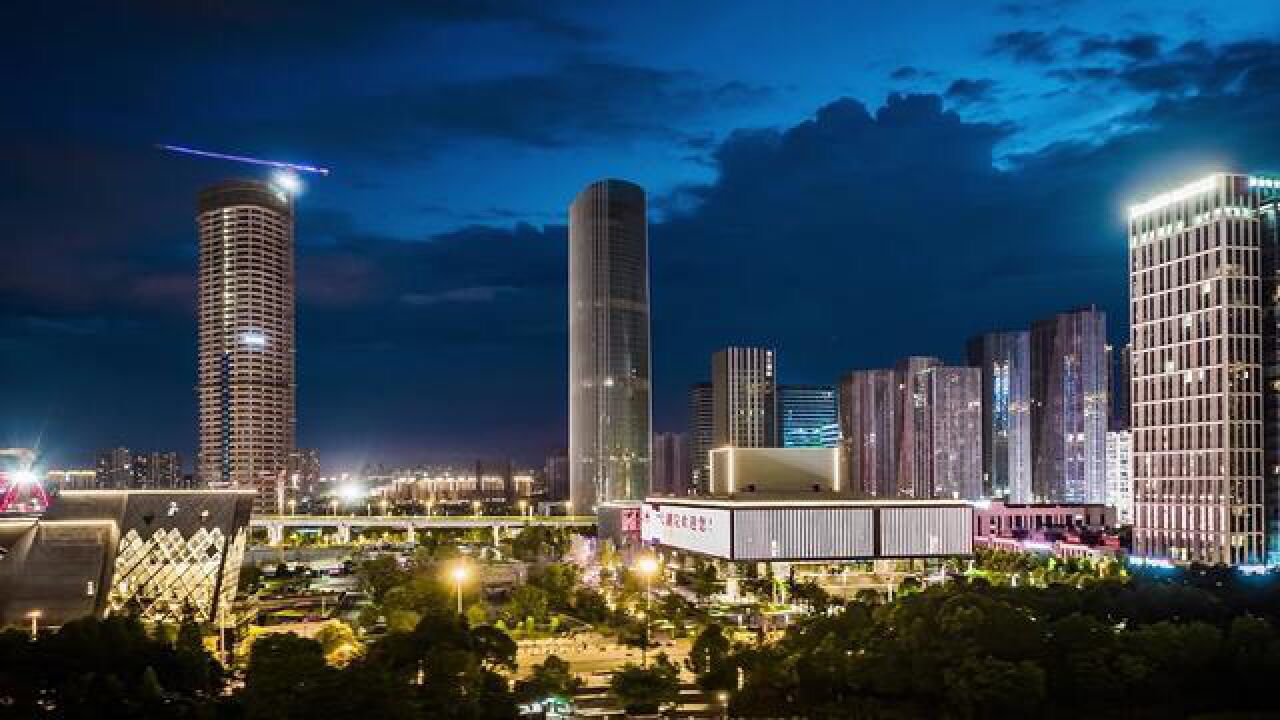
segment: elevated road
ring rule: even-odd
[[[533,526],[576,528],[595,527],[596,516],[500,516],[386,515],[254,515],[249,522],[252,528],[266,528],[270,544],[274,545],[282,543],[286,529],[335,530],[340,541],[349,543],[352,529],[384,528],[405,532],[412,539],[417,531],[444,529],[510,529]]]

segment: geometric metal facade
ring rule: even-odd
[[[64,492],[54,498],[49,511],[42,517],[0,521],[0,545],[5,557],[0,563],[0,623],[20,622],[28,613],[39,612],[44,624],[58,625],[81,616],[133,612],[148,621],[175,621],[189,615],[202,622],[220,622],[234,599],[248,534],[254,496],[253,491],[219,490],[93,490]]]

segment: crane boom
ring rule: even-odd
[[[329,169],[317,166],[284,162],[215,152],[167,144],[157,144],[158,148],[172,152],[178,153],[272,167],[282,169],[315,174],[326,176],[330,173]]]

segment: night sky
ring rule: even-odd
[[[163,154],[153,144],[170,142],[331,167],[331,177],[311,180],[298,208],[298,444],[320,449],[327,470],[370,460],[397,463],[510,456],[532,464],[567,440],[566,208],[584,184],[608,175],[638,182],[649,191],[655,430],[684,430],[687,385],[707,378],[710,352],[727,344],[768,343],[778,348],[783,382],[831,382],[848,369],[886,365],[908,353],[960,360],[965,337],[984,330],[1024,327],[1039,316],[1093,302],[1107,310],[1113,340],[1127,337],[1125,207],[1135,199],[1215,170],[1280,171],[1280,3],[1019,1],[959,12],[973,3],[719,3],[297,2],[211,1],[185,3],[134,2],[132,12],[74,10],[49,1],[4,10],[1,52],[8,99],[0,116],[0,446],[40,443],[50,464],[84,464],[98,448],[179,449],[190,460],[195,445],[195,191],[218,178],[263,174],[246,166]]]

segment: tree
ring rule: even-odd
[[[534,570],[529,575],[528,584],[539,588],[546,592],[549,608],[556,612],[566,613],[572,611],[574,593],[578,585],[578,572],[576,566],[568,563],[554,563]]]
[[[630,662],[612,676],[609,690],[628,713],[636,714],[659,712],[662,707],[676,702],[679,698],[679,669],[664,653],[658,655],[648,667],[641,667]]]
[[[547,619],[549,606],[548,595],[542,588],[531,585],[523,585],[513,592],[505,612],[509,622],[516,623],[524,622],[526,618],[532,618],[535,623],[544,623]]]
[[[390,555],[383,555],[360,561],[355,570],[362,589],[367,592],[375,604],[381,604],[390,590],[405,583],[409,579],[409,574],[401,568],[395,557]]]
[[[321,645],[327,662],[331,665],[338,667],[346,666],[358,652],[360,647],[357,639],[351,627],[344,622],[335,619],[327,621],[316,633],[315,638]]]
[[[736,668],[728,661],[732,645],[719,624],[709,624],[696,638],[685,661],[686,668],[696,676],[699,687],[705,692],[727,691],[735,687],[736,677]]]
[[[583,687],[583,681],[571,672],[569,663],[554,655],[550,655],[542,663],[534,665],[528,678],[516,682],[514,691],[516,698],[522,702],[530,702],[554,696],[571,697]]]
[[[576,617],[588,623],[602,623],[607,622],[610,616],[610,611],[606,600],[602,594],[590,588],[580,587],[574,592],[573,607],[573,612]]]
[[[301,637],[292,633],[271,633],[259,637],[253,641],[245,674],[245,685],[242,695],[248,720],[269,720],[306,717],[301,712],[310,706],[308,698],[336,672],[327,665],[322,644],[315,640]]]

